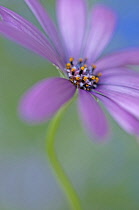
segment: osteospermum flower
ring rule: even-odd
[[[24,119],[32,123],[39,123],[47,120],[55,114],[59,108],[72,98],[77,88],[78,92],[78,104],[79,114],[82,118],[85,126],[91,134],[98,139],[103,139],[108,132],[108,124],[105,115],[100,107],[97,98],[102,102],[121,127],[131,134],[139,135],[139,78],[138,73],[130,69],[130,65],[139,65],[139,50],[129,50],[111,54],[102,58],[98,59],[111,38],[113,33],[116,21],[115,13],[106,7],[101,5],[95,6],[92,10],[88,20],[88,13],[84,0],[57,0],[57,15],[59,31],[50,18],[47,12],[42,6],[38,0],[25,0],[25,1],[40,23],[45,33],[43,33],[32,24],[14,12],[1,6],[0,11],[1,20],[0,21],[0,33],[27,48],[42,56],[55,65],[63,74],[65,78],[55,78],[45,79],[39,82],[28,91],[23,97],[20,104],[20,113]]]

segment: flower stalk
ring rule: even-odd
[[[55,148],[56,133],[59,127],[60,121],[62,117],[64,112],[69,105],[73,102],[73,98],[72,100],[62,107],[57,113],[54,117],[50,124],[46,140],[46,149],[47,155],[49,159],[51,165],[55,174],[57,179],[61,185],[69,201],[72,210],[82,210],[81,203],[80,205],[80,200],[77,194],[75,189],[61,165],[60,161],[58,160]]]

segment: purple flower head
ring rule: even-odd
[[[22,117],[30,123],[39,123],[47,120],[53,116],[58,110],[63,105],[73,97],[78,88],[78,105],[79,113],[86,127],[91,135],[100,140],[107,136],[109,128],[105,115],[99,105],[98,101],[101,101],[121,127],[131,134],[135,135],[139,135],[139,74],[129,68],[132,65],[139,65],[139,49],[117,52],[99,59],[102,52],[112,37],[114,31],[116,20],[115,13],[105,6],[98,5],[93,8],[88,18],[88,11],[84,0],[57,0],[57,15],[59,31],[49,16],[47,12],[42,6],[38,0],[25,0],[25,1],[40,23],[45,33],[43,33],[32,24],[14,12],[4,7],[0,6],[0,33],[27,48],[42,56],[54,64],[63,74],[65,78],[55,78],[45,79],[39,82],[30,89],[22,98],[19,109]]]

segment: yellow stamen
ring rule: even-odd
[[[85,81],[89,78],[87,76],[84,76],[83,80]]]
[[[71,64],[69,63],[67,63],[66,66],[67,69],[70,69],[71,68]]]
[[[72,82],[75,80],[72,78],[69,80]]]
[[[83,70],[86,68],[82,66],[80,69]]]
[[[83,59],[81,58],[80,57],[79,62],[83,62]]]
[[[94,69],[96,69],[97,66],[93,64],[92,67]]]
[[[99,78],[101,75],[102,77],[102,73],[98,73]]]
[[[89,67],[85,64],[84,67],[85,68]]]
[[[92,76],[91,79],[94,80],[95,80],[95,76]]]
[[[80,80],[80,77],[77,76],[76,79],[77,81]]]
[[[73,68],[71,70],[72,72],[76,72],[74,71],[77,69]]]
[[[99,78],[98,77],[94,78],[96,79],[96,83],[100,82],[99,81]]]
[[[74,58],[72,57],[68,60],[71,62],[75,61],[74,60]]]

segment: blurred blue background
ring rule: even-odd
[[[17,113],[17,108],[19,100],[23,93],[36,82],[44,78],[51,76],[57,76],[58,73],[54,67],[38,56],[19,46],[1,37],[0,38],[0,72],[1,76],[0,83],[0,210],[66,210],[70,209],[67,201],[62,191],[57,183],[49,165],[44,149],[48,123],[36,126],[30,126],[21,121]],[[139,144],[138,139],[125,133],[108,115],[113,132],[112,140],[104,144],[96,144],[90,141],[82,129],[77,113],[76,105],[74,102],[70,107],[65,114],[61,123],[57,136],[56,145],[58,156],[61,162],[73,183],[81,199],[84,210],[139,210]],[[131,47],[139,47],[139,0],[134,0],[130,1],[124,0],[90,0],[88,4],[102,3],[114,9],[118,15],[119,19],[116,33],[112,41],[105,52]],[[9,8],[15,11],[40,27],[35,18],[25,4],[23,0],[0,0],[0,4]],[[49,11],[53,18],[55,18],[55,0],[42,0],[42,2]]]

